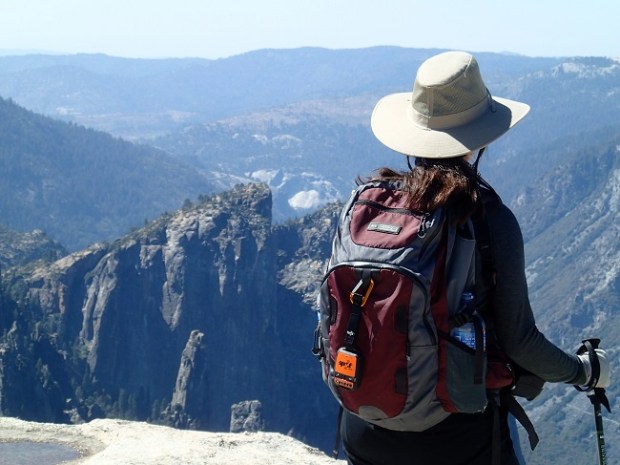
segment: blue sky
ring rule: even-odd
[[[304,46],[317,46],[331,48],[359,48],[377,45],[393,45],[418,48],[446,48],[473,51],[512,52],[532,56],[568,56],[587,55],[620,57],[620,0],[575,1],[571,0],[442,0],[356,0],[96,0],[0,0],[0,51],[17,50],[69,53],[104,53],[108,55],[145,58],[188,57],[220,58],[263,48],[292,48]]]

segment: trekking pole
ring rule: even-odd
[[[609,412],[611,412],[608,400],[605,394],[605,390],[602,388],[596,388],[587,394],[594,408],[595,423],[596,429],[597,448],[598,452],[599,462],[600,465],[607,465],[605,443],[604,437],[603,422],[601,407],[601,404],[605,406]]]
[[[578,354],[582,354],[588,352],[592,367],[592,379],[589,386],[584,388],[575,386],[579,391],[586,391],[589,399],[593,406],[594,410],[596,433],[598,457],[599,457],[599,465],[607,465],[601,404],[611,413],[609,402],[606,396],[604,388],[592,388],[598,381],[600,374],[600,367],[597,354],[594,352],[601,340],[597,339],[589,339],[583,341],[582,347],[578,350]]]

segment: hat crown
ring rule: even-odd
[[[488,111],[491,101],[489,93],[483,81],[478,64],[475,58],[466,52],[446,52],[435,56],[425,61],[418,70],[414,84],[412,98],[412,107],[415,118],[423,126],[433,128],[455,127],[466,124],[479,116],[481,112]]]

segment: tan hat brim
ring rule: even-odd
[[[464,155],[468,153],[486,146],[501,136],[516,124],[529,112],[530,108],[527,104],[494,96],[494,111],[490,110],[474,120],[464,125],[446,129],[431,129],[423,127],[412,120],[411,113],[411,102],[412,94],[408,92],[388,95],[382,98],[376,105],[371,118],[371,128],[376,137],[386,146],[405,155],[423,158],[450,158]]]

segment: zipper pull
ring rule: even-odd
[[[434,219],[428,219],[432,216],[431,215],[430,213],[424,213],[421,219],[418,233],[418,237],[420,238],[424,238],[429,229],[433,227]]]

